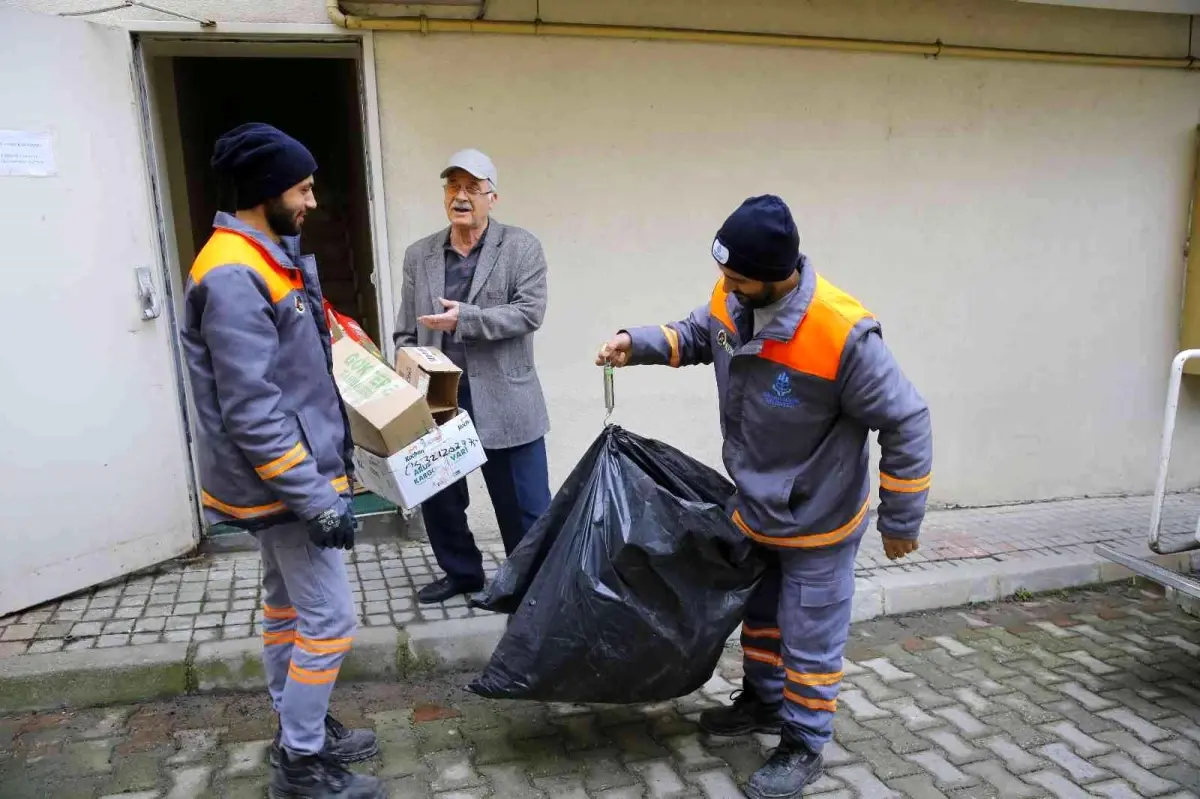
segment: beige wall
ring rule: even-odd
[[[951,44],[1057,50],[1092,51],[1127,55],[1188,56],[1188,17],[1161,13],[1133,13],[1035,4],[1013,0],[733,0],[487,0],[488,20],[531,20],[539,11],[542,21],[626,25],[669,26],[895,40],[943,41]],[[233,23],[328,24],[324,0],[154,0],[153,6],[197,18]],[[394,0],[340,0],[341,7],[351,13],[404,16],[423,11],[430,16],[465,16],[460,8],[398,3]],[[80,12],[117,4],[92,0],[0,0],[0,4],[48,13]],[[98,23],[135,19],[179,22],[181,18],[141,7],[131,7],[85,17]],[[1200,44],[1200,30],[1193,35]]]
[[[611,41],[381,34],[376,40],[392,260],[398,267],[405,244],[443,224],[436,176],[446,154],[461,146],[479,146],[495,158],[503,184],[497,217],[540,235],[551,263],[550,311],[538,342],[538,359],[554,421],[551,454],[556,479],[563,476],[599,429],[603,414],[600,375],[589,362],[596,345],[616,326],[676,319],[705,299],[715,277],[708,246],[722,219],[747,195],[776,191],[791,204],[802,232],[804,249],[828,278],[855,294],[882,318],[887,340],[932,407],[936,431],[935,502],[976,504],[1148,490],[1152,485],[1167,366],[1174,352],[1195,127],[1200,120],[1200,77],[1178,73],[697,45]],[[707,369],[618,373],[619,422],[716,462],[719,446],[712,378]],[[1057,35],[1079,49],[1174,54],[1180,18],[1148,15],[1119,31],[1100,13],[1087,40],[1059,29],[1031,31],[1031,46],[1047,46]],[[913,14],[861,16],[862,34],[896,39],[936,32],[918,13],[929,3],[905,3]],[[1200,433],[1194,396],[1183,406],[1177,484],[1200,483],[1200,453],[1186,451]],[[995,43],[1002,30],[959,17],[941,33],[946,40]],[[1059,8],[1037,10],[1046,17],[1087,22],[1094,18]],[[852,24],[829,22],[816,32],[855,33]]]
[[[1195,128],[1200,119],[1200,77],[1183,73],[687,44],[379,33],[376,40],[389,238],[397,271],[405,245],[444,224],[436,175],[448,152],[475,145],[494,156],[503,182],[498,218],[530,229],[542,239],[551,263],[551,304],[537,354],[552,413],[551,459],[555,480],[561,479],[599,429],[603,415],[600,375],[589,363],[596,345],[618,325],[677,319],[706,297],[714,277],[708,242],[723,218],[748,194],[776,191],[794,207],[806,251],[825,275],[856,295],[882,318],[887,340],[932,406],[936,430],[935,502],[975,504],[1148,490],[1152,484],[1167,365],[1174,351]],[[1189,52],[1187,16],[1080,10],[996,0],[758,0],[540,0],[543,20],[747,30],[1178,57]],[[714,392],[707,369],[620,372],[617,421],[717,463],[719,448]],[[257,2],[158,0],[159,5],[227,21],[324,22],[321,0]],[[1191,388],[1183,406],[1175,473],[1177,486],[1199,484],[1200,389]],[[531,19],[539,0],[492,0],[489,19]],[[0,0],[52,12],[95,6],[83,0]],[[96,18],[157,16],[140,8]]]

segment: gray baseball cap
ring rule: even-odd
[[[455,168],[461,169],[467,172],[477,179],[489,181],[493,189],[498,189],[496,168],[490,159],[483,153],[474,149],[464,149],[451,156],[446,167],[440,175],[443,179]]]

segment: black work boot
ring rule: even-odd
[[[379,752],[375,733],[367,729],[351,729],[347,728],[327,713],[325,719],[325,728],[326,736],[323,752],[339,763],[346,764],[354,763],[369,759]],[[281,749],[281,731],[277,729],[276,735],[269,750],[269,761],[272,766],[279,766],[279,753]]]
[[[328,714],[325,719],[326,740],[324,750],[336,761],[344,764],[360,762],[374,757],[379,751],[375,732],[369,729],[349,729]]]
[[[279,764],[273,768],[268,787],[269,799],[387,799],[388,793],[379,779],[365,775],[352,773],[325,753],[314,755],[294,755],[282,748],[279,753]]]
[[[708,734],[716,736],[736,736],[754,733],[779,734],[781,727],[781,703],[765,704],[750,687],[732,693],[733,705],[702,712],[699,719],[699,727]]]
[[[744,791],[748,799],[799,799],[803,794],[805,787],[819,779],[825,771],[822,754],[812,752],[801,742],[788,734],[785,728],[780,743],[765,764],[748,779]]]

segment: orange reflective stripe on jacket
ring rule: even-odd
[[[286,505],[281,501],[254,507],[233,506],[218,499],[206,491],[202,491],[201,504],[235,519],[252,519],[286,511]],[[350,490],[349,481],[345,475],[329,481],[336,493],[343,494]]]
[[[285,473],[303,461],[308,457],[308,452],[301,443],[297,443],[294,447],[282,456],[267,464],[254,468],[261,479],[266,480],[272,479]]]
[[[748,537],[759,542],[784,547],[801,549],[831,546],[845,540],[856,531],[866,518],[869,510],[869,498],[864,500],[856,514],[846,523],[832,531],[817,533],[804,532],[790,537],[768,536],[754,530],[748,526],[738,510],[733,511],[732,522]]]
[[[933,475],[929,474],[922,477],[913,479],[904,479],[896,477],[880,470],[880,487],[885,490],[901,493],[919,493],[930,488]]]

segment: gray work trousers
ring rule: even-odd
[[[819,752],[832,736],[837,699],[843,676],[843,653],[849,632],[855,587],[854,566],[862,535],[861,529],[846,541],[829,547],[809,549],[768,548],[767,554],[773,562],[746,608],[741,637],[744,656],[744,680],[765,703],[782,703],[781,714],[792,736],[802,741],[813,752]]]
[[[280,718],[283,747],[296,754],[315,754],[323,748],[325,737],[324,720],[341,663],[352,644],[357,621],[342,550],[317,548],[310,543],[304,523],[292,523],[264,529],[256,534],[263,563],[263,598],[262,621],[264,640],[263,657],[271,700]]]

